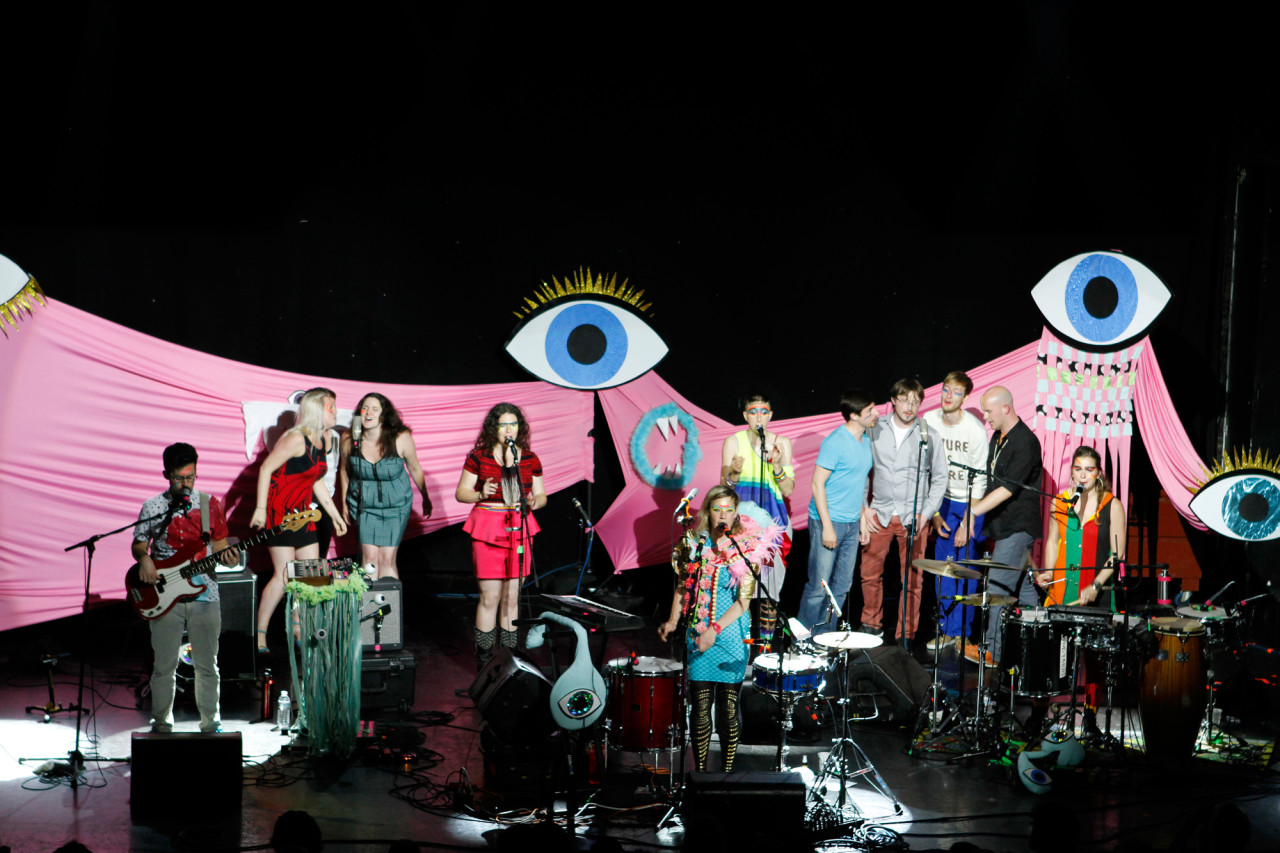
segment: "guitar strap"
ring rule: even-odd
[[[207,547],[211,540],[211,536],[209,512],[209,495],[199,491],[201,518],[201,539]]]

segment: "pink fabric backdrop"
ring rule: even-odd
[[[986,389],[1001,384],[1012,392],[1018,414],[1036,433],[1042,444],[1045,473],[1042,484],[1044,491],[1055,492],[1067,486],[1071,454],[1082,442],[1096,446],[1105,460],[1117,494],[1127,498],[1134,416],[1141,422],[1147,449],[1159,480],[1178,511],[1196,527],[1205,529],[1189,508],[1192,487],[1203,466],[1178,420],[1148,338],[1117,353],[1090,354],[1066,346],[1045,329],[1039,342],[1028,344],[977,368],[965,369],[975,384],[968,408],[980,419],[979,399]],[[675,538],[671,518],[682,493],[650,486],[637,474],[631,462],[631,436],[646,413],[667,403],[676,403],[696,424],[701,455],[688,485],[704,493],[719,480],[721,446],[725,437],[744,427],[710,415],[680,396],[653,371],[627,385],[598,392],[627,481],[621,493],[596,526],[618,570],[667,562]],[[839,413],[798,419],[775,419],[771,428],[793,440],[797,483],[789,502],[794,529],[806,528],[811,477],[820,443],[841,421]],[[680,447],[688,438],[682,428],[666,439],[656,429],[646,440],[650,460],[666,469],[681,457]],[[940,406],[941,382],[926,389],[923,412]],[[882,415],[888,416],[889,403],[881,406]]]
[[[414,513],[408,536],[462,521],[468,509],[452,499],[461,465],[489,405],[504,399],[526,408],[551,492],[592,477],[591,394],[539,382],[462,386],[400,386],[285,373],[221,359],[151,338],[51,300],[49,307],[0,344],[0,391],[4,400],[0,448],[0,630],[78,613],[83,597],[83,552],[64,553],[64,546],[131,521],[144,500],[164,489],[159,452],[172,441],[189,441],[201,452],[199,487],[226,500],[233,532],[244,531],[252,506],[264,426],[274,433],[291,423],[284,401],[291,392],[320,384],[334,389],[345,417],[364,392],[378,390],[393,399],[413,429],[436,512],[428,522]],[[969,371],[976,385],[969,407],[976,415],[980,393],[998,383],[1011,389],[1019,415],[1038,433],[1044,449],[1046,491],[1064,487],[1070,454],[1082,441],[1100,446],[1119,495],[1127,495],[1132,419],[1138,418],[1157,477],[1180,513],[1204,530],[1189,508],[1192,487],[1204,469],[1176,415],[1148,338],[1121,353],[1091,354],[1072,350],[1045,330],[1040,340]],[[674,533],[670,519],[682,492],[648,486],[631,465],[631,436],[644,414],[665,403],[677,404],[697,428],[700,453],[689,482],[704,491],[718,480],[721,443],[742,425],[717,419],[681,397],[652,371],[631,383],[599,393],[626,479],[623,490],[596,527],[618,570],[667,562]],[[810,479],[821,440],[841,423],[838,413],[775,421],[773,428],[793,439],[798,482],[790,503],[795,529],[806,528]],[[104,602],[122,599],[121,577],[131,562],[127,532],[100,543],[90,593]],[[651,462],[666,471],[680,461],[684,429],[664,439],[657,430],[644,438]],[[925,410],[939,406],[940,384],[926,389]]]
[[[400,409],[414,433],[436,513],[426,522],[415,512],[407,536],[462,521],[468,509],[452,498],[464,459],[490,406],[505,399],[523,406],[533,426],[533,446],[545,463],[547,491],[555,491],[592,476],[592,395],[539,382],[462,386],[408,386],[292,374],[226,360],[162,342],[54,301],[0,344],[0,393],[4,400],[0,455],[0,630],[79,613],[84,591],[84,551],[64,553],[65,546],[136,519],[143,500],[164,490],[160,452],[171,441],[190,441],[200,452],[198,487],[225,500],[233,532],[244,532],[253,507],[256,472],[264,447],[257,431],[246,437],[246,413],[269,411],[294,391],[320,385],[333,388],[346,418],[364,392],[384,392]],[[123,599],[122,576],[131,564],[129,532],[99,542],[90,594],[106,601]]]

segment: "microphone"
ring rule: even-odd
[[[182,491],[177,500],[179,510],[186,514],[193,506],[190,487],[183,487]]]
[[[1074,508],[1078,503],[1085,488],[1081,485],[1077,484],[1075,491],[1070,501],[1069,505]]]
[[[572,504],[582,519],[588,531],[592,530],[593,526],[591,521],[578,499],[576,497],[571,499]]]
[[[820,581],[820,582],[823,589],[833,610],[835,616],[837,620],[842,619],[842,612],[834,596],[825,580]]]
[[[688,492],[682,499],[678,505],[673,515],[673,518],[678,518],[681,514],[689,505],[692,500],[697,496],[699,492],[698,488],[695,487]]]
[[[921,430],[921,445],[927,450],[929,442],[929,435],[927,422],[924,421],[923,418],[918,418]]]
[[[715,534],[718,536],[724,535],[727,530],[727,524],[723,522],[716,524],[715,530]]]
[[[1239,606],[1243,606],[1251,602],[1268,597],[1269,593],[1263,593],[1235,602]]]
[[[765,439],[765,429],[761,426],[757,426],[756,431],[761,440],[762,445]]]

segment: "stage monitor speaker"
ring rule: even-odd
[[[548,736],[554,727],[549,704],[552,684],[533,663],[507,649],[497,649],[491,660],[479,673],[468,691],[482,717],[496,736],[506,743],[516,744],[536,742]]]
[[[708,773],[690,772],[684,812],[686,833],[683,849],[730,849],[736,847],[754,850],[799,850],[804,834],[806,787],[802,776],[797,772],[756,772]]]
[[[237,732],[204,734],[184,732],[180,733],[136,733],[132,734],[130,807],[133,822],[166,821],[197,822],[207,817],[228,814],[240,810],[243,786],[241,733]]]
[[[878,710],[880,720],[888,722],[909,721],[918,710],[931,682],[928,672],[899,645],[883,645],[851,660],[850,668],[850,699],[852,703],[851,715],[860,717],[875,716]],[[827,683],[829,693],[835,686],[830,678]],[[833,678],[841,677],[838,667],[833,674]]]
[[[403,601],[401,580],[392,578],[384,578],[371,581],[368,589],[363,597],[360,612],[360,630],[363,652],[395,651],[403,648]]]

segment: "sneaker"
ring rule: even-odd
[[[860,632],[875,637],[882,638],[884,634],[882,628],[865,623],[862,623],[859,629]]]
[[[925,647],[927,651],[934,651],[944,649],[957,643],[955,638],[945,635],[938,635],[926,643]]]
[[[964,657],[968,660],[975,663],[982,662],[983,665],[989,668],[996,668],[996,663],[990,652],[981,652],[976,644],[971,644],[966,647]]]

